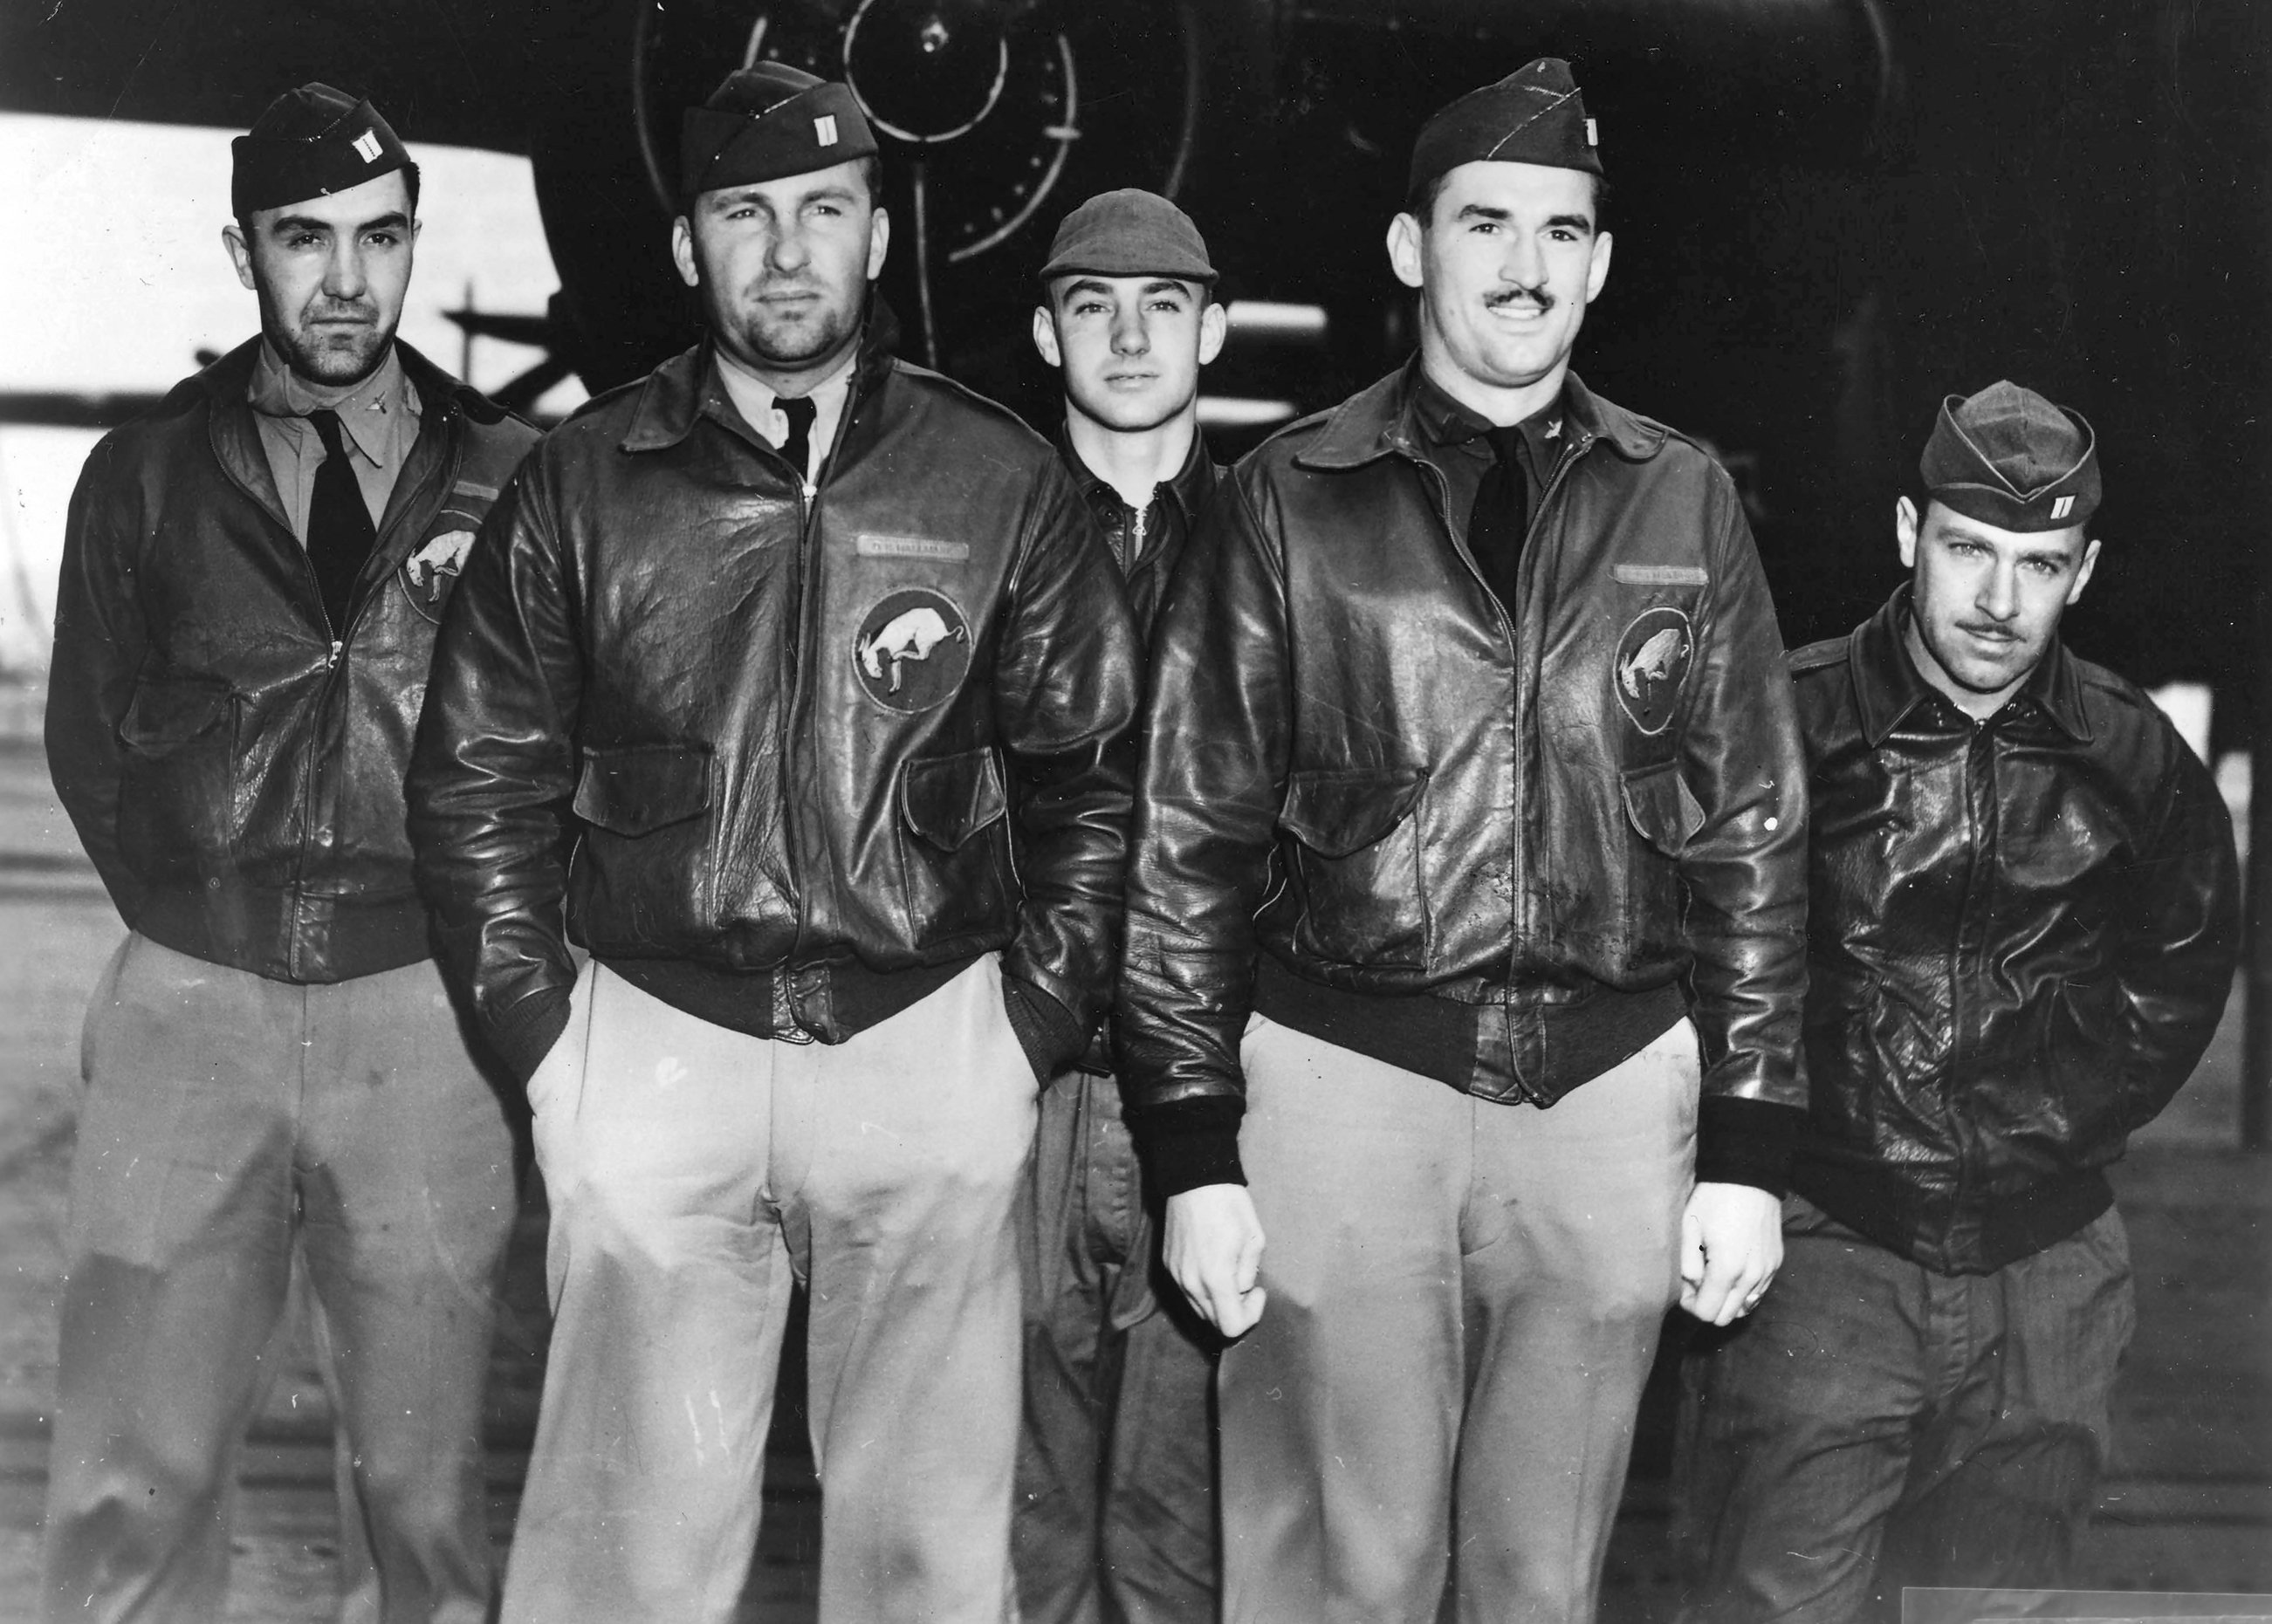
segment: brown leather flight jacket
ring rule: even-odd
[[[1267,441],[1236,467],[1194,533],[1156,632],[1118,1021],[1124,1075],[1140,1109],[1241,1091],[1238,1054],[1259,950],[1309,980],[1361,993],[1432,995],[1494,1008],[1468,1090],[1484,1098],[1549,1103],[1543,1008],[1603,985],[1638,991],[1686,979],[1711,1096],[1801,1104],[1795,1058],[1803,980],[1805,804],[1798,746],[1769,596],[1732,483],[1693,443],[1569,382],[1564,445],[1530,525],[1513,618],[1487,589],[1446,509],[1446,486],[1415,440],[1409,367]]]
[[[953,966],[999,948],[1006,972],[1061,1004],[1074,1053],[1103,1004],[1116,960],[1140,662],[1116,570],[1052,448],[1005,410],[888,353],[889,328],[871,320],[833,450],[813,490],[744,422],[723,391],[706,344],[590,404],[545,438],[499,504],[443,636],[409,788],[423,881],[438,913],[445,965],[472,986],[477,1014],[508,1059],[533,1065],[531,1034],[557,1021],[574,974],[564,928],[603,960],[681,960],[774,985],[776,1009],[823,1042],[850,1035],[836,1001],[848,978]]]
[[[137,931],[189,955],[291,983],[333,983],[429,957],[429,919],[415,890],[402,788],[437,623],[482,518],[537,433],[398,342],[400,359],[421,400],[421,423],[352,598],[346,630],[334,641],[313,570],[281,507],[247,393],[260,340],[253,339],[176,386],[154,410],[108,435],[90,455],[70,507],[45,728],[53,783],[123,919]]]
[[[2213,1032],[2230,990],[2238,945],[2239,884],[2228,814],[2208,773],[2150,700],[2127,682],[2054,645],[2019,692],[1993,718],[1977,723],[1924,682],[1902,645],[1908,587],[1850,636],[1800,650],[1790,657],[1810,767],[1813,811],[1805,1047],[1812,1108],[1792,1165],[1792,1186],[1842,1221],[1932,1270],[1984,1273],[2040,1250],[2090,1223],[2113,1199],[2102,1171],[2187,1078]]]

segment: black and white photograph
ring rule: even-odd
[[[2229,0],[0,0],[0,1617],[174,1624],[1908,1624],[2033,1618],[2272,1620],[2272,863],[2253,778],[2272,774],[2272,11]]]

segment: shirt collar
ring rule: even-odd
[[[315,411],[333,410],[350,438],[375,466],[385,466],[415,436],[415,421],[422,409],[417,391],[407,377],[396,348],[391,343],[385,359],[369,378],[339,390],[312,384],[290,369],[264,336],[258,344],[246,398],[255,411],[270,417],[303,419]]]
[[[1195,425],[1185,458],[1176,474],[1155,486],[1154,500],[1159,500],[1163,492],[1173,501],[1187,523],[1207,494],[1207,481],[1203,478],[1209,467],[1209,455],[1203,435]],[[1090,502],[1107,496],[1117,507],[1126,507],[1116,488],[1088,467],[1074,446],[1068,423],[1061,423],[1057,440],[1058,451],[1078,489]]]
[[[1954,711],[1955,706],[1921,674],[1905,644],[1904,631],[1910,615],[1910,585],[1904,581],[1875,615],[1857,627],[1850,640],[1850,662],[1860,717],[1870,744],[1877,747],[1919,704],[1939,699]],[[2077,742],[2089,742],[2093,735],[2074,664],[2055,636],[2049,650],[1998,716],[2021,704],[2040,714]]]
[[[1439,446],[1458,445],[1494,433],[1496,427],[1442,388],[1427,372],[1416,356],[1412,362],[1416,381],[1412,397],[1412,412],[1423,438]],[[1559,390],[1552,399],[1514,426],[1521,428],[1534,458],[1548,466],[1559,448],[1566,404]]]

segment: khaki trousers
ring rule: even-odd
[[[46,1533],[44,1598],[51,1620],[218,1620],[224,1613],[236,1448],[269,1378],[261,1360],[286,1304],[295,1240],[321,1308],[353,1482],[344,1546],[366,1548],[370,1566],[342,1617],[479,1624],[494,1600],[481,1441],[495,1295],[516,1206],[511,1134],[500,1103],[467,1054],[449,997],[430,963],[318,987],[270,981],[130,935],[99,985],[86,1024],[84,1094],[74,1153]]]
[[[836,1047],[750,1038],[676,1010],[593,963],[576,984],[568,1028],[528,1084],[537,1154],[552,1203],[548,1282],[556,1319],[540,1422],[506,1581],[504,1618],[530,1624],[720,1621],[732,1617],[754,1551],[779,1354],[794,1279],[810,1285],[810,1418],[823,1496],[822,1620],[993,1620],[1012,1617],[1008,1538],[1020,1379],[1019,1275],[1011,1210],[1034,1132],[1037,1084],[1004,1010],[998,965],[990,955],[915,1006]]]
[[[1307,1624],[1436,1624],[1449,1575],[1459,1620],[1562,1623],[1592,1618],[1607,1538],[1622,1490],[1638,1403],[1667,1308],[1677,1300],[1679,1222],[1692,1184],[1699,1064],[1693,1029],[1685,1022],[1548,1109],[1491,1103],[1256,1017],[1242,1046],[1248,1097],[1240,1148],[1267,1240],[1260,1278],[1269,1295],[1259,1325],[1222,1359],[1220,1389],[1227,1620]]]

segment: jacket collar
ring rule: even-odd
[[[1855,629],[1849,638],[1850,667],[1861,721],[1869,743],[1875,748],[1919,704],[1941,697],[1918,671],[1904,644],[1903,630],[1910,611],[1910,585],[1904,581],[1876,613]],[[2007,706],[2024,701],[2075,741],[2088,743],[2094,735],[2082,699],[2079,673],[2061,641],[2054,637],[2051,648]]]
[[[398,336],[394,345],[395,354],[421,401],[421,416],[429,411],[442,414],[462,411],[481,423],[500,422],[507,414],[504,408],[437,366]],[[216,407],[238,406],[250,413],[248,397],[263,339],[257,334],[175,387],[159,410],[203,399]]]
[[[1315,437],[1294,458],[1298,466],[1319,470],[1354,468],[1392,454],[1424,458],[1424,436],[1415,416],[1420,361],[1416,354],[1404,366],[1349,399],[1333,411]],[[1656,454],[1667,438],[1667,430],[1591,392],[1573,371],[1565,379],[1566,437],[1581,451],[1598,440],[1630,461],[1647,461]]]
[[[691,434],[698,419],[707,415],[728,426],[739,425],[741,418],[726,397],[712,353],[714,340],[706,335],[699,344],[657,366],[639,385],[640,393],[620,448],[628,452],[653,451],[676,446]],[[871,292],[843,419],[848,421],[859,401],[892,367],[899,333],[896,320],[882,300]]]
[[[1166,490],[1187,525],[1210,494],[1214,483],[1214,468],[1203,436],[1195,425],[1187,456],[1178,471],[1155,491]],[[1125,506],[1117,489],[1087,466],[1072,443],[1068,423],[1061,422],[1056,439],[1059,455],[1085,499],[1094,503],[1102,496],[1110,498],[1116,507]]]

